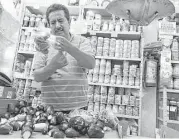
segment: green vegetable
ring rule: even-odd
[[[69,121],[69,127],[71,127],[75,129],[75,130],[79,132],[85,128],[85,121],[82,117],[78,116],[74,117],[72,117]]]
[[[69,128],[68,123],[64,121],[65,122],[63,122],[59,125],[59,129],[63,131],[65,131]]]
[[[103,138],[104,136],[104,132],[100,127],[93,123],[92,123],[89,128],[88,131],[88,133],[87,133],[90,138]]]
[[[103,121],[99,120],[98,120],[96,124],[98,126],[102,129],[103,129],[105,125]]]
[[[57,124],[60,124],[65,120],[64,115],[62,112],[56,112],[55,114],[57,118]]]
[[[78,133],[75,129],[71,128],[69,128],[65,131],[66,137],[72,138],[76,137],[80,137],[79,131]]]
[[[55,131],[53,135],[53,138],[64,138],[65,136],[65,134],[61,131]]]

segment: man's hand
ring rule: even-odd
[[[65,37],[59,36],[56,37],[56,42],[54,46],[54,48],[61,51],[61,50],[64,51],[69,52],[70,50],[73,46],[70,41],[68,41]]]

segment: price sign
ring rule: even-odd
[[[175,22],[161,21],[163,22],[159,22],[159,33],[164,34],[171,34],[176,33],[176,22]]]

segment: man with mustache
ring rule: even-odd
[[[54,45],[49,45],[47,41],[42,37],[38,37],[34,39],[38,47],[43,48],[47,48],[46,52],[38,51],[35,56],[34,71],[34,79],[38,82],[42,82],[41,86],[42,98],[42,102],[46,105],[52,105],[56,111],[68,111],[73,110],[79,108],[83,108],[87,106],[87,100],[88,82],[86,73],[87,69],[94,69],[95,63],[94,52],[92,48],[89,40],[81,36],[71,34],[69,31],[70,29],[70,21],[69,12],[67,8],[63,5],[59,4],[54,4],[49,6],[46,12],[46,17],[49,24],[51,30],[51,34],[56,36],[56,41]]]

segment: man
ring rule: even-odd
[[[57,36],[56,44],[48,47],[47,53],[45,53],[38,51],[35,56],[34,73],[34,77],[37,82],[42,82],[41,88],[42,94],[42,102],[47,105],[52,105],[56,111],[67,111],[72,110],[78,108],[82,108],[87,106],[87,96],[88,84],[86,72],[86,69],[90,69],[94,68],[95,64],[94,52],[89,41],[85,38],[80,36],[70,34],[69,30],[70,28],[70,20],[69,13],[68,9],[64,6],[60,4],[53,4],[47,9],[46,13],[46,17],[51,29],[51,34]],[[35,39],[35,41],[38,47],[46,47],[49,45],[44,38],[39,37]]]

